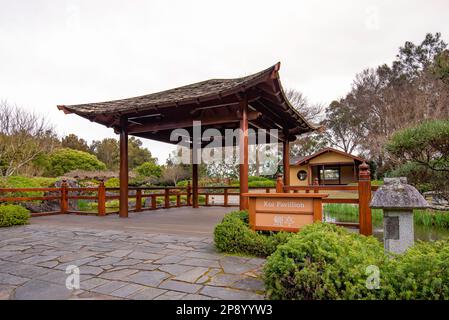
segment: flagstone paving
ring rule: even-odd
[[[31,224],[32,225],[0,229],[0,299],[184,299],[188,300],[211,299],[263,299],[263,283],[260,277],[264,259],[230,256],[218,253],[214,247],[211,236],[196,236],[133,232],[117,230],[91,229],[85,227]],[[71,265],[78,266],[80,271],[80,289],[70,290],[66,289],[66,268]]]

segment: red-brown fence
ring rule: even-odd
[[[77,214],[95,214],[101,216],[119,212],[115,211],[107,211],[107,201],[119,199],[119,188],[106,187],[102,181],[98,187],[69,187],[64,180],[59,188],[0,188],[0,202],[22,202],[52,200],[59,200],[59,211],[33,213],[32,216],[37,216],[72,213]],[[359,208],[359,223],[335,223],[338,225],[355,228],[359,228],[361,234],[372,235],[372,226],[371,211],[369,204],[373,191],[377,190],[378,186],[371,186],[370,175],[367,164],[362,164],[360,168],[358,185],[318,185],[318,179],[312,186],[284,186],[279,176],[275,188],[250,187],[251,190],[262,190],[266,193],[275,192],[296,193],[300,192],[311,193],[326,193],[336,191],[347,191],[352,197],[345,197],[340,194],[338,198],[332,197],[322,199],[324,203],[334,203],[357,204]],[[193,193],[190,184],[186,187],[129,187],[128,199],[135,199],[135,206],[129,211],[140,212],[146,210],[155,210],[161,208],[192,206]],[[228,200],[230,196],[239,196],[239,187],[226,186],[208,187],[198,187],[198,195],[204,197],[204,206],[221,206],[228,207],[239,205]],[[98,204],[96,212],[78,211],[69,208],[70,200],[90,200]],[[20,196],[24,192],[47,192],[57,195],[31,196]],[[210,202],[210,196],[223,196],[223,202],[219,204]],[[150,206],[145,206],[141,203],[147,198],[151,198]],[[7,197],[1,197],[5,193],[20,194]],[[160,205],[157,200],[161,198]]]

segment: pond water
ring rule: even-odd
[[[449,239],[449,229],[432,226],[426,226],[419,224],[415,223],[414,228],[415,240],[432,241],[445,239]],[[350,214],[338,213],[331,213],[325,210],[324,211],[324,220],[328,222],[358,222],[358,217]],[[383,240],[383,223],[382,219],[375,219],[373,216],[373,235],[381,241]]]

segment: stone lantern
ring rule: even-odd
[[[414,232],[413,209],[418,208],[428,208],[429,205],[422,195],[412,186],[408,184],[406,178],[403,177],[399,178],[384,178],[384,184],[375,192],[370,205],[371,208],[383,209],[384,249],[396,253],[402,253],[414,244]]]

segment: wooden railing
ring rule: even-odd
[[[368,235],[372,235],[372,219],[371,210],[369,206],[373,192],[377,190],[379,186],[372,186],[371,184],[370,173],[368,165],[362,164],[359,168],[359,179],[357,185],[319,185],[317,177],[312,186],[284,186],[281,176],[277,178],[276,187],[277,192],[296,193],[300,192],[311,193],[329,193],[331,192],[340,191],[338,197],[334,197],[331,193],[330,197],[321,199],[323,204],[332,203],[357,204],[359,208],[359,223],[336,222],[333,224],[353,228],[358,228],[361,234]],[[348,192],[348,194],[353,196],[344,197],[344,192]]]
[[[58,200],[59,204],[59,210],[46,212],[32,213],[32,216],[43,216],[47,215],[71,213],[84,215],[93,214],[101,216],[108,214],[118,213],[118,211],[112,210],[107,211],[107,202],[111,200],[119,200],[119,194],[120,188],[116,187],[106,187],[102,181],[98,187],[69,187],[64,179],[60,187],[44,188],[0,188],[0,203],[17,203],[52,200]],[[135,199],[135,206],[128,211],[139,212],[146,210],[155,210],[161,208],[167,208],[188,206],[192,206],[193,198],[193,192],[190,184],[185,187],[129,187],[128,199]],[[198,188],[198,196],[202,198],[203,206],[222,206],[227,207],[238,206],[238,203],[231,203],[229,198],[233,196],[239,197],[239,187],[229,186],[202,186]],[[97,211],[82,211],[71,208],[69,204],[73,200],[89,200],[97,204]],[[30,196],[4,196],[5,193],[19,194],[29,192],[51,193],[56,195]],[[212,196],[223,196],[223,200],[221,203],[211,202]],[[273,188],[262,188],[256,187],[252,189],[262,190],[268,193],[275,189]],[[144,205],[146,198],[151,198],[149,207]]]
[[[107,201],[119,199],[120,188],[106,187],[102,181],[98,187],[68,187],[67,182],[63,181],[60,188],[0,188],[0,203],[9,202],[20,202],[58,200],[60,204],[58,211],[34,213],[31,216],[72,213],[77,214],[93,214],[101,216],[113,213],[118,213],[118,211],[107,211]],[[372,220],[369,205],[373,191],[377,190],[378,186],[371,186],[368,165],[361,164],[359,172],[359,180],[357,185],[340,185],[336,186],[328,185],[318,185],[318,179],[310,186],[284,186],[280,175],[274,188],[250,187],[250,190],[261,190],[266,193],[275,192],[297,193],[301,192],[310,193],[329,193],[335,191],[340,191],[338,198],[331,196],[323,199],[323,203],[334,203],[357,204],[359,208],[359,223],[335,223],[339,225],[361,229],[360,233],[367,235],[372,234]],[[193,198],[192,188],[189,183],[186,187],[129,187],[128,199],[135,199],[135,206],[128,211],[139,212],[146,210],[155,210],[161,208],[192,206]],[[239,196],[239,187],[227,186],[217,186],[211,187],[203,186],[198,188],[198,196],[204,196],[204,206],[238,206],[238,203],[232,204],[229,200],[230,196]],[[70,200],[90,200],[98,203],[97,211],[80,211],[74,210],[69,206]],[[50,192],[56,195],[38,196],[20,196],[22,192]],[[211,196],[223,196],[223,202],[219,204],[210,202]],[[141,203],[147,198],[151,198],[150,206],[145,206]],[[1,197],[5,193],[18,193],[19,196]],[[348,192],[348,197],[344,197],[344,192]],[[160,205],[158,205],[158,199],[162,199]]]

